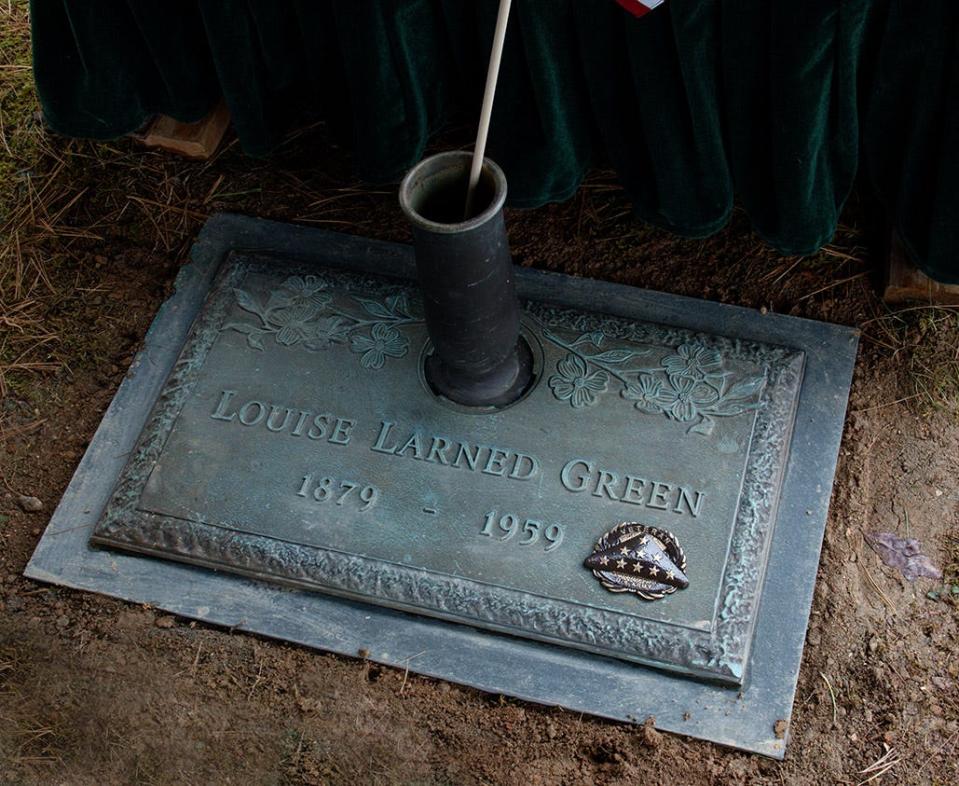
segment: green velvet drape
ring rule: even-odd
[[[920,266],[939,280],[959,281],[959,48],[959,1],[943,0],[673,0],[641,19],[633,19],[611,0],[516,0],[490,138],[490,153],[508,172],[512,205],[530,206],[571,196],[588,166],[601,160],[613,163],[644,220],[686,235],[707,235],[726,223],[736,194],[762,236],[784,253],[807,253],[829,240],[858,171],[872,184]],[[196,120],[223,93],[242,144],[251,155],[266,154],[306,112],[321,114],[353,144],[359,174],[371,180],[393,180],[419,159],[429,136],[457,107],[477,105],[497,6],[493,0],[99,0],[32,0],[35,75],[46,118],[62,134],[106,138],[132,131],[153,111]]]

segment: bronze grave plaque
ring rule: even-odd
[[[540,302],[524,302],[523,338],[533,352],[536,378],[526,395],[508,408],[476,411],[447,402],[431,392],[422,370],[430,348],[414,285],[410,282],[236,251],[226,259],[92,537],[93,543],[164,557],[607,655],[735,685],[743,683],[803,375],[804,353],[798,349],[712,334]]]

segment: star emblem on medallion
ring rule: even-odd
[[[689,580],[686,574],[686,558],[677,538],[667,530],[635,522],[622,522],[601,537],[584,563],[600,581],[603,587],[612,592],[631,592],[646,600],[657,600],[689,586]]]

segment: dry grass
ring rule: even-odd
[[[942,410],[959,419],[959,308],[933,305],[916,305],[877,315],[863,324],[864,337],[900,360],[904,379],[903,400],[909,400],[924,415],[936,410]]]
[[[956,609],[959,610],[959,597],[955,597],[959,590],[959,526],[954,532],[945,535],[944,551],[946,558],[943,568],[943,594],[950,593]]]
[[[43,289],[49,289],[49,277],[25,244],[28,223],[35,218],[35,202],[37,194],[33,178],[38,157],[38,134],[30,128],[35,107],[29,70],[29,31],[26,4],[19,2],[0,9],[0,395],[7,393],[7,380],[10,373],[49,371],[55,366],[43,358],[43,349],[56,339],[43,325],[42,315]]]
[[[25,696],[9,679],[24,668],[20,651],[4,645],[0,650],[0,695],[5,709],[11,715],[0,715],[0,760],[31,768],[37,765],[47,765],[63,762],[58,751],[62,743],[62,737],[55,728],[40,719],[29,697]]]
[[[118,292],[124,265],[174,266],[183,261],[200,226],[215,211],[232,210],[377,236],[391,231],[371,217],[370,206],[391,198],[392,192],[363,187],[341,166],[314,168],[313,158],[326,130],[318,124],[295,131],[269,160],[253,160],[243,155],[234,137],[211,159],[200,163],[146,150],[129,139],[101,142],[61,138],[44,130],[30,72],[28,0],[12,0],[0,6],[0,397],[12,397],[28,405],[37,380],[85,370],[101,371],[118,362],[114,323],[130,305]],[[0,411],[0,435],[23,426],[26,413],[10,421],[9,412]]]
[[[959,309],[936,308],[923,309],[911,332],[912,348],[910,355],[910,370],[917,394],[928,406],[946,410],[959,418]]]
[[[30,73],[30,44],[27,0],[13,0],[0,8],[0,397],[12,396],[29,406],[32,387],[38,376],[108,365],[113,353],[106,331],[96,328],[121,306],[109,302],[110,289],[103,274],[106,253],[115,254],[117,237],[175,258],[182,257],[189,240],[209,214],[212,200],[221,204],[243,189],[223,188],[224,174],[215,175],[216,159],[198,165],[142,150],[127,140],[101,144],[59,138],[44,131]],[[11,432],[9,407],[0,412],[0,434]]]

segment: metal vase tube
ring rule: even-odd
[[[504,172],[492,161],[485,159],[472,215],[463,220],[466,186],[472,156],[468,152],[456,151],[430,156],[412,169],[402,181],[399,197],[401,206],[412,226],[416,262],[423,299],[426,324],[435,352],[427,359],[426,376],[435,392],[461,405],[496,408],[512,402],[524,392],[530,382],[532,365],[529,349],[520,338],[520,306],[514,289],[513,273],[503,215],[507,187]]]

